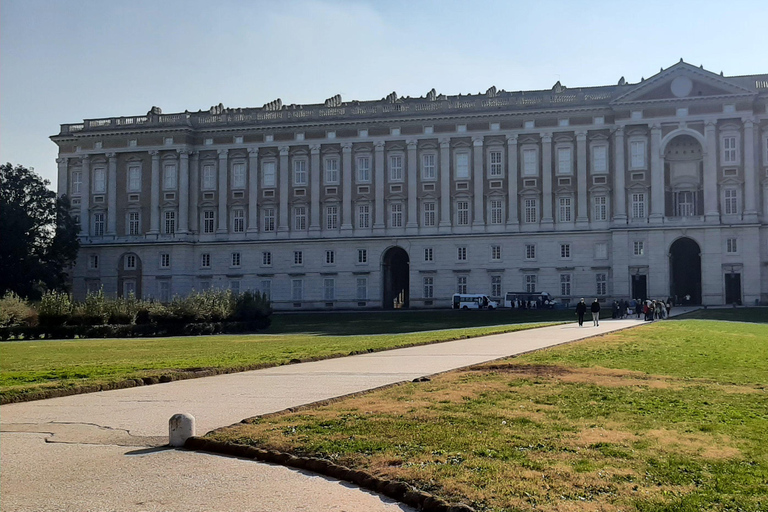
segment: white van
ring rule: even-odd
[[[499,307],[498,303],[489,299],[488,295],[480,294],[453,294],[453,309],[484,309],[493,310]]]

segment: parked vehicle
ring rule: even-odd
[[[498,308],[499,304],[495,301],[491,300],[487,295],[481,294],[453,294],[453,309],[484,309],[493,310]]]
[[[504,299],[504,307],[524,309],[555,309],[555,300],[548,292],[507,292]]]

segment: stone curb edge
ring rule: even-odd
[[[196,437],[190,437],[183,447],[190,450],[221,454],[275,464],[308,471],[351,483],[363,488],[385,496],[424,512],[475,512],[473,508],[461,503],[449,503],[428,493],[418,490],[403,482],[380,478],[360,470],[354,470],[317,457],[301,457],[283,452],[263,449],[245,445],[233,444]]]

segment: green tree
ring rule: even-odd
[[[56,198],[56,193],[47,188],[50,182],[24,166],[8,164],[0,165],[0,297],[10,290],[24,297],[39,298],[44,290],[65,290],[67,285],[67,271],[75,261],[79,247],[78,235],[79,226],[69,213],[70,203],[67,197]]]

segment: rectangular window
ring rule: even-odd
[[[293,250],[293,264],[296,265],[303,265],[303,251],[299,250],[295,250],[294,252]]]
[[[164,269],[170,268],[170,254],[168,253],[161,253],[160,256],[160,268],[166,268]]]
[[[176,211],[166,211],[164,217],[164,234],[175,234],[176,218]]]
[[[557,170],[558,174],[572,174],[572,152],[571,148],[557,148]]]
[[[205,210],[203,213],[203,233],[207,234],[211,234],[215,232],[215,211],[211,210]]]
[[[738,204],[738,197],[736,189],[724,189],[724,214],[729,215],[735,215],[739,213]]]
[[[326,206],[326,229],[338,229],[338,205]]]
[[[389,163],[390,177],[390,181],[403,181],[403,159],[402,155],[390,155]]]
[[[433,253],[433,248],[429,247],[424,249],[424,261],[426,262],[430,262],[434,261],[433,259],[434,251]]]
[[[469,201],[459,201],[456,203],[457,207],[457,219],[456,221],[457,225],[469,225]]]
[[[607,273],[596,273],[596,296],[603,296],[607,295]]]
[[[537,276],[534,274],[527,274],[524,279],[525,283],[525,292],[530,293],[536,292],[537,284]]]
[[[470,177],[469,168],[469,153],[465,152],[455,153],[455,179],[467,179]]]
[[[215,167],[212,163],[208,163],[203,165],[202,179],[202,190],[216,190],[216,172]]]
[[[363,205],[358,205],[358,228],[370,228],[370,205],[365,204]]]
[[[732,163],[738,162],[737,146],[736,144],[738,139],[734,136],[730,136],[726,137],[723,137],[723,162],[727,164]]]
[[[211,266],[211,257],[209,253],[206,253],[201,255],[201,268],[210,268]]]
[[[535,260],[536,258],[536,245],[534,244],[526,244],[525,247],[525,259],[528,260]]]
[[[262,253],[262,266],[271,266],[272,264],[272,255],[271,251],[265,251],[263,252]]]
[[[524,223],[534,223],[538,222],[538,200],[534,198],[524,199]]]
[[[601,146],[594,146],[592,149],[592,173],[604,173],[608,171],[607,158],[607,146]]]
[[[608,259],[608,247],[607,243],[599,242],[594,245],[595,259]]]
[[[571,256],[571,245],[567,243],[563,243],[565,244],[560,244],[560,258],[563,259],[569,259]]]
[[[99,267],[99,256],[96,254],[91,254],[90,256],[89,254],[88,264],[88,268],[91,269],[98,269]]]
[[[367,183],[371,181],[371,177],[370,166],[371,160],[369,156],[359,156],[357,159],[357,181],[361,183]]]
[[[335,251],[333,250],[326,250],[325,253],[325,263],[328,264],[335,264]]]
[[[360,264],[367,263],[368,261],[368,257],[367,249],[358,249],[358,255],[357,262]]]
[[[645,207],[645,193],[634,193],[631,195],[632,199],[631,203],[632,211],[632,218],[646,218]]]
[[[140,234],[140,216],[139,212],[128,212],[128,218],[127,235],[131,236]]]
[[[496,261],[500,261],[501,259],[501,246],[499,245],[492,245],[491,248],[491,260]]]
[[[306,160],[300,159],[302,160],[293,160],[293,177],[294,185],[299,186],[305,186],[307,183],[307,164]]]
[[[292,279],[292,290],[291,297],[293,301],[303,301],[303,279]]]
[[[738,252],[737,238],[728,238],[726,241],[726,252],[729,254],[734,254]]]
[[[324,300],[329,301],[335,300],[335,278],[324,278],[323,283],[323,294]]]
[[[560,197],[559,200],[559,222],[572,222],[572,199],[569,197]]]
[[[436,179],[436,154],[422,154],[422,180],[432,180]]]
[[[259,290],[260,290],[262,294],[264,294],[267,299],[267,300],[271,300],[271,280],[269,279],[265,279],[260,281],[260,283]]]
[[[240,291],[240,287],[241,283],[240,280],[231,280],[230,283],[230,291],[231,291],[233,295],[239,295]]]
[[[695,192],[687,190],[685,191],[679,191],[675,192],[673,197],[675,214],[682,217],[688,216],[692,216],[696,214],[696,203]]]
[[[275,208],[265,208],[262,210],[263,218],[263,232],[275,232]]]
[[[158,281],[159,289],[159,294],[160,302],[167,303],[171,301],[171,281],[167,279],[163,279]]]
[[[127,270],[135,270],[137,266],[137,260],[135,255],[130,254],[125,256],[124,263],[124,269]]]
[[[644,254],[644,242],[642,241],[634,241],[633,244],[633,255],[636,256],[643,256]]]
[[[232,189],[244,189],[246,185],[246,180],[245,163],[239,162],[233,164],[232,169],[232,183],[231,185]]]
[[[293,210],[294,216],[294,231],[301,231],[306,230],[306,206],[295,206]]]
[[[93,184],[93,193],[104,193],[106,190],[106,170],[103,168],[95,168],[93,172],[94,179]]]
[[[130,192],[139,192],[141,189],[141,168],[138,166],[129,166],[128,170],[127,189]]]
[[[490,224],[502,224],[503,220],[503,200],[494,199],[490,201]]]
[[[402,227],[403,220],[402,203],[392,203],[390,206],[390,227]]]
[[[607,220],[607,196],[594,196],[593,200],[594,212],[594,221],[603,221]]]
[[[356,296],[357,300],[367,300],[368,295],[367,278],[365,277],[356,277]]]
[[[523,174],[531,176],[532,175],[537,175],[538,173],[537,150],[534,148],[523,149]]]
[[[339,162],[338,158],[326,158],[324,163],[325,165],[325,184],[338,184],[339,180]]]
[[[428,299],[432,299],[434,296],[434,278],[431,276],[424,276],[423,279],[423,298]]]
[[[262,183],[263,187],[268,188],[274,188],[276,185],[276,163],[271,161],[269,162],[264,162],[262,165]]]
[[[465,247],[457,247],[457,260],[460,261],[466,261],[467,259],[467,248]]]
[[[232,211],[232,231],[235,233],[243,233],[245,230],[245,213],[244,209],[240,208],[234,208]]]
[[[646,146],[645,141],[630,141],[630,160],[631,168],[636,169],[644,169],[646,166]]]
[[[105,213],[95,213],[93,216],[93,236],[103,236],[105,228]]]
[[[561,296],[567,297],[571,295],[571,274],[560,274]]]
[[[241,263],[241,253],[239,252],[233,252],[231,255],[231,266],[234,267],[240,267]]]
[[[72,195],[80,195],[82,187],[82,171],[73,171],[72,174],[71,183]]]
[[[177,187],[177,168],[175,164],[165,164],[163,172],[163,190],[175,190]]]
[[[456,293],[462,294],[466,294],[467,292],[467,276],[457,276],[457,282]]]
[[[491,296],[496,298],[501,297],[502,293],[502,279],[500,275],[492,275],[491,278]]]
[[[500,151],[491,151],[489,154],[489,177],[503,177],[503,153]]]
[[[431,227],[436,225],[436,203],[432,202],[423,202],[423,225],[426,227]]]

